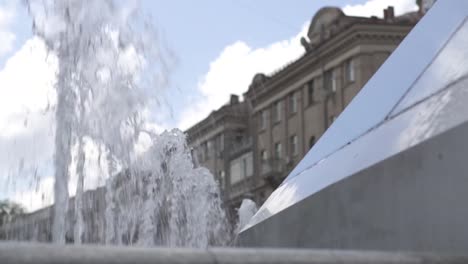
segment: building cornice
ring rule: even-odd
[[[197,135],[203,134],[208,132],[214,128],[212,127],[223,126],[230,123],[239,124],[244,124],[246,119],[248,115],[247,113],[246,102],[241,102],[233,105],[229,104],[225,105],[209,114],[208,117],[197,123],[185,131],[192,139],[197,137]]]
[[[186,132],[187,136],[187,141],[191,144],[196,144],[202,142],[215,136],[220,133],[222,133],[226,131],[238,129],[247,127],[246,119],[244,117],[236,116],[226,116],[219,120],[210,123],[206,122],[199,126],[198,125],[196,130],[191,130]]]
[[[377,24],[368,22],[364,23],[355,23],[351,24],[347,27],[327,40],[323,42],[313,50],[306,53],[301,57],[284,68],[265,79],[265,81],[259,85],[253,86],[243,95],[250,100],[254,109],[257,104],[261,103],[266,96],[270,97],[271,92],[292,82],[296,79],[300,78],[300,74],[304,72],[304,68],[314,68],[321,67],[321,63],[330,60],[334,57],[338,56],[344,51],[351,48],[356,45],[363,44],[372,44],[370,43],[380,44],[381,41],[386,44],[392,43],[397,44],[403,39],[414,25],[410,23],[400,23],[396,24],[382,23]]]

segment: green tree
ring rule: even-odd
[[[16,203],[12,202],[8,200],[2,200],[4,201],[0,201],[0,226],[1,226],[5,223],[12,220],[15,217],[24,213],[25,212],[24,208],[20,205]]]

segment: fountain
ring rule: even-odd
[[[46,245],[30,243],[0,243],[0,259],[5,263],[264,263],[466,263],[468,209],[463,202],[468,198],[465,158],[468,151],[468,143],[464,140],[468,131],[468,79],[466,43],[468,32],[468,2],[442,1],[428,14],[323,136],[314,148],[275,191],[251,219],[256,207],[252,201],[245,200],[240,210],[238,243],[243,246],[284,247],[289,249],[219,249],[187,250],[160,248],[141,249],[116,247]],[[122,245],[203,247],[226,244],[229,231],[219,197],[219,189],[207,169],[194,167],[183,133],[175,129],[159,135],[147,129],[147,118],[144,114],[148,106],[148,88],[154,84],[152,62],[165,63],[159,52],[152,53],[145,34],[147,27],[133,27],[134,11],[119,9],[118,3],[108,0],[84,3],[78,0],[36,2],[31,0],[26,2],[34,19],[35,33],[44,39],[50,51],[57,55],[59,62],[57,89],[58,103],[56,108],[55,199],[53,238],[56,243],[64,243],[72,225],[75,243],[88,242],[90,232],[106,231],[96,235],[96,242]],[[95,149],[98,155],[95,161],[106,180],[105,186],[93,192],[86,191],[87,170],[92,162],[89,149]],[[72,175],[77,179],[75,198],[69,199],[68,185]],[[49,214],[53,210],[45,209],[36,214]],[[307,247],[316,249],[300,250],[291,247]],[[19,223],[24,228],[29,228],[28,223]],[[401,253],[408,251],[434,253]],[[396,252],[375,252],[371,249]],[[411,55],[418,59],[407,60]]]
[[[219,188],[212,175],[205,168],[195,168],[183,133],[178,130],[167,131],[159,135],[152,131],[150,111],[157,102],[158,94],[167,85],[170,61],[155,29],[133,2],[127,3],[112,0],[92,1],[26,0],[26,5],[33,20],[33,33],[44,41],[49,52],[58,58],[58,66],[55,88],[57,93],[54,166],[55,172],[54,197],[54,209],[45,211],[53,216],[51,235],[53,242],[63,244],[67,241],[78,243],[92,242],[144,246],[165,246],[206,247],[210,245],[225,245],[229,240],[230,229],[221,202]],[[91,181],[90,170],[98,171],[105,184],[91,195],[85,188],[87,182]],[[76,181],[75,197],[70,200],[70,181]]]

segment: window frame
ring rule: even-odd
[[[331,91],[334,93],[336,93],[337,89],[337,82],[336,73],[336,69],[332,69],[331,72]]]
[[[282,122],[281,121],[281,100],[279,100],[273,103],[273,113],[272,117],[274,125],[276,123]]]
[[[275,154],[275,159],[279,159],[278,160],[282,158],[282,147],[281,142],[276,142],[274,146]]]
[[[215,152],[215,148],[214,143],[212,140],[207,140],[206,143],[206,155],[207,159],[211,159],[213,153]]]
[[[312,135],[309,139],[309,149],[310,149],[314,146],[316,142],[316,138],[315,135]]]
[[[262,149],[260,152],[260,161],[262,162],[266,162],[268,159],[268,153],[266,149]]]
[[[293,157],[297,156],[299,151],[298,150],[298,139],[297,135],[293,135],[291,136],[290,137],[290,155]]]
[[[225,171],[223,170],[219,170],[218,173],[219,180],[219,184],[221,189],[225,189],[226,185],[225,187]]]
[[[289,112],[290,114],[294,114],[298,112],[298,104],[297,100],[296,91],[292,91],[288,96],[288,104]]]
[[[356,78],[355,67],[355,60],[353,57],[346,60],[345,65],[345,77],[347,84],[355,82]]]
[[[331,115],[329,118],[329,127],[334,123],[337,118],[337,116],[335,115]]]
[[[336,93],[337,89],[337,85],[336,78],[335,68],[328,69],[330,70],[325,71],[323,78],[324,78],[324,89],[327,91],[334,93]]]
[[[217,145],[218,151],[224,151],[224,134],[222,133],[220,133],[217,138],[218,140]]]

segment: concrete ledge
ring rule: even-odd
[[[270,263],[310,263],[317,264],[321,263],[360,264],[386,264],[397,263],[402,264],[457,263],[468,263],[468,257],[442,256],[427,254],[393,253],[354,251],[310,250],[286,249],[252,249],[230,248],[217,248],[201,250],[197,249],[151,248],[117,247],[95,246],[91,245],[83,246],[58,246],[50,244],[30,243],[4,242],[0,244],[0,263],[5,264],[13,263],[18,264],[66,263],[70,264],[79,263],[149,263],[155,264],[162,263],[174,264],[179,263],[224,263],[228,264],[241,263],[251,264]]]

